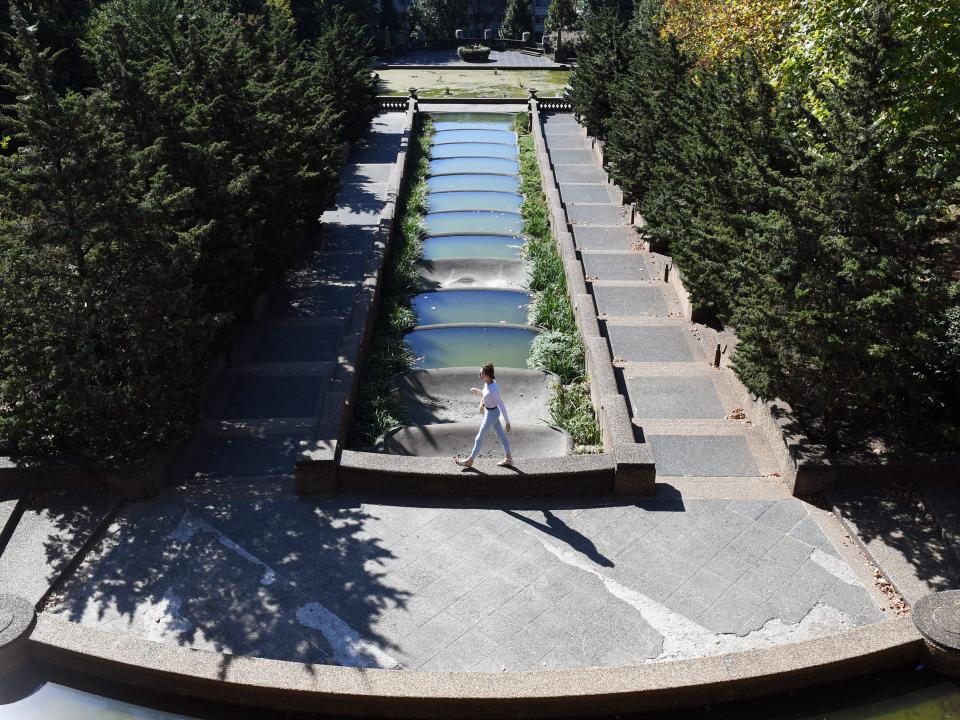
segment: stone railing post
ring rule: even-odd
[[[528,111],[531,117],[531,121],[534,119],[538,110],[538,104],[537,89],[532,87],[528,89]]]
[[[412,109],[414,112],[418,112],[418,101],[417,88],[409,88],[408,91],[409,92],[408,99],[408,109]]]

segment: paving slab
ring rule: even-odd
[[[689,419],[696,418],[711,418],[722,419],[727,415],[717,394],[715,385],[710,377],[682,376],[645,376],[627,378],[625,382],[634,417],[639,418]]]
[[[739,436],[713,436],[649,435],[646,440],[651,444],[659,476],[728,477],[754,477],[760,474],[752,457],[746,438]]]
[[[960,587],[960,573],[951,560],[938,525],[923,507],[919,493],[914,491],[891,492],[889,487],[878,483],[844,483],[829,491],[826,495],[845,523],[860,540],[894,585],[910,605],[929,593]]]
[[[343,282],[313,278],[305,275],[297,275],[289,278],[283,287],[279,288],[271,307],[271,315],[283,318],[311,318],[348,317],[352,311],[353,303],[359,288],[359,283]]]
[[[573,226],[572,231],[577,248],[582,251],[589,252],[596,251],[625,253],[631,251],[641,240],[640,236],[632,226],[603,227]]]
[[[607,253],[582,253],[582,260],[586,278],[604,281],[651,280],[649,267],[645,258],[639,253],[625,253],[621,254]]]
[[[477,63],[469,63],[462,60],[455,50],[418,50],[389,60],[389,65],[393,66],[414,67],[428,65],[442,65],[454,67],[477,67]],[[483,67],[495,68],[502,66],[549,69],[563,67],[546,55],[508,50],[501,51],[491,50],[490,57]]]
[[[715,654],[814,637],[879,619],[862,587],[841,580],[816,562],[816,550],[737,511],[754,512],[729,500],[662,499],[484,505],[458,504],[391,505],[342,496],[308,499],[279,494],[217,500],[169,490],[154,502],[127,507],[48,611],[66,619],[178,645],[292,660],[425,670],[515,670],[608,665]],[[715,571],[711,553],[694,548],[748,546],[770,533],[744,564],[744,574],[786,564],[783,542],[804,559],[783,583],[761,597]],[[615,552],[609,549],[619,527],[637,537]],[[821,616],[819,603],[837,607],[835,616]],[[781,629],[763,627],[764,618],[780,618]],[[832,572],[851,571],[839,558]]]
[[[324,392],[330,381],[329,375],[309,375],[305,376],[282,376],[248,377],[241,378],[234,382],[228,392],[220,417],[226,419],[261,418],[303,418],[316,416]]]
[[[292,474],[300,447],[300,442],[307,439],[309,432],[304,429],[293,433],[267,435],[259,437],[236,436],[197,435],[182,449],[168,471],[168,479],[212,477],[256,477]]]
[[[555,167],[555,176],[558,183],[587,183],[606,184],[607,180],[607,173],[596,165],[559,165]]]
[[[24,506],[23,512],[0,558],[0,586],[23,597],[33,604],[38,603],[71,561],[75,554],[108,515],[119,499],[115,494],[56,493],[23,500]]]
[[[556,166],[565,165],[570,165],[589,164],[595,162],[596,157],[591,150],[584,149],[580,150],[576,149],[561,149],[551,146],[550,155],[552,161]]]
[[[608,185],[566,183],[562,183],[559,187],[561,198],[565,204],[569,205],[573,204],[592,203],[590,204],[603,203],[613,203],[613,196]]]
[[[656,316],[665,317],[669,314],[663,293],[659,287],[647,285],[625,286],[615,286],[592,284],[592,291],[599,314],[614,317]]]
[[[253,358],[255,362],[275,362],[279,363],[300,362],[311,362],[336,360],[338,356],[343,325],[331,324],[320,326],[309,324],[305,325],[275,325],[264,327]]]
[[[608,203],[606,204],[568,204],[566,210],[569,222],[573,225],[615,226],[628,224],[627,210],[621,206]]]
[[[629,362],[645,363],[652,362],[690,362],[695,360],[688,341],[688,334],[684,328],[676,326],[641,326],[607,325],[607,332],[614,358]]]

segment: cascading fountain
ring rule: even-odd
[[[425,291],[410,300],[418,324],[405,338],[415,358],[414,368],[396,380],[411,425],[386,432],[381,449],[394,454],[433,456],[467,455],[479,426],[478,403],[468,390],[479,385],[477,371],[485,361],[496,364],[497,379],[512,419],[511,445],[515,458],[560,456],[571,452],[570,436],[548,425],[548,403],[555,375],[526,368],[531,343],[540,330],[528,324],[529,295],[523,245],[517,134],[512,129],[513,115],[478,113],[434,114],[434,135],[431,145],[428,206],[421,272]],[[491,434],[482,454],[489,457],[501,453],[497,440]]]

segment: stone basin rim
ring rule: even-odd
[[[488,328],[495,329],[499,328],[506,329],[527,330],[538,334],[544,331],[542,327],[523,324],[503,323],[443,323],[441,324],[421,325],[415,326],[409,330],[407,334],[417,331],[426,331],[440,329],[463,328],[471,328],[484,329]],[[443,366],[446,367],[454,367],[452,366]]]

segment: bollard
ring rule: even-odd
[[[719,368],[721,363],[721,345],[718,343],[716,346],[713,363],[713,366]]]
[[[926,644],[926,657],[928,665],[934,670],[949,677],[960,678],[960,590],[948,590],[928,595],[920,599],[913,607],[912,617]]]

